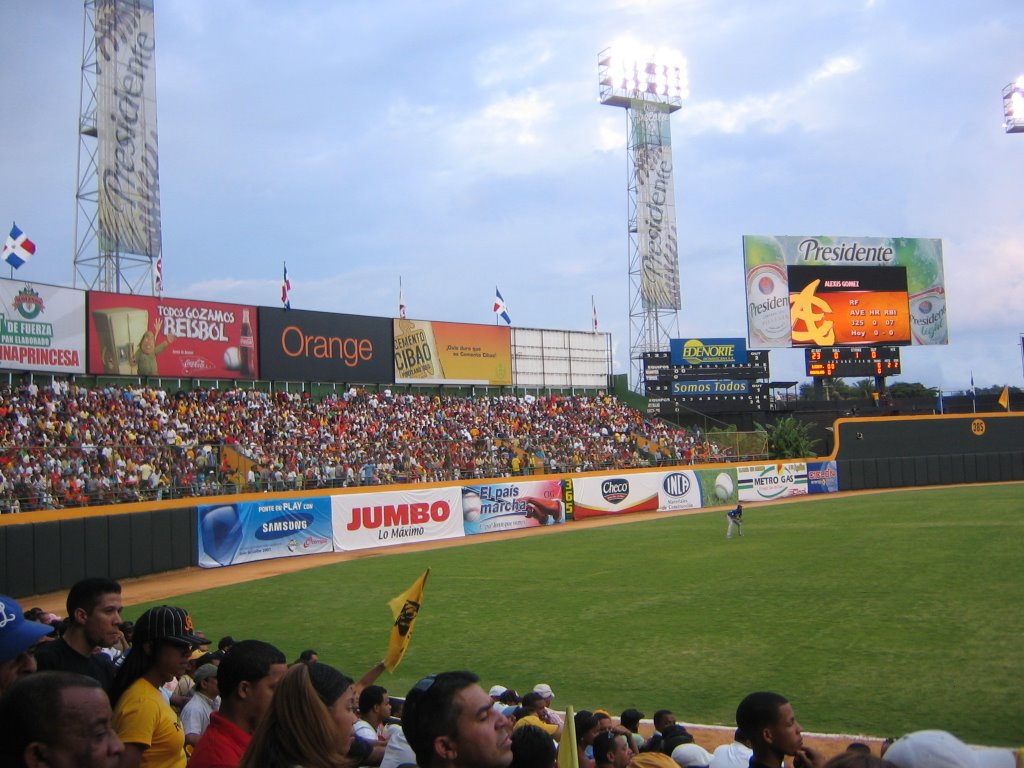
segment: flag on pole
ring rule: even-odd
[[[971,375],[971,390],[972,408],[975,413],[976,411],[976,391],[975,384],[972,370]]]
[[[599,329],[598,322],[598,317],[596,309],[596,303],[592,294],[592,332],[597,333]]]
[[[574,718],[575,714],[573,706],[566,706],[563,734],[559,742],[556,761],[558,768],[579,768],[579,757]]]
[[[1009,392],[1008,385],[1005,385],[998,399],[998,404],[1002,407],[1009,412]]]
[[[19,268],[33,257],[36,250],[35,244],[13,223],[9,236],[5,242],[2,252],[2,258],[15,269]]]
[[[410,643],[413,627],[422,603],[424,588],[430,569],[428,568],[406,591],[389,601],[394,620],[384,661],[385,667],[389,672],[393,672],[403,658]]]
[[[496,295],[493,308],[494,313],[505,321],[507,325],[511,325],[511,321],[507,309],[505,302],[500,292],[496,286]]]
[[[283,272],[283,279],[281,295],[281,299],[284,309],[290,309],[290,304],[289,293],[291,289],[291,284],[288,275],[287,265],[285,261]]]
[[[155,263],[154,280],[156,290],[159,297],[162,297],[163,289],[162,260],[162,254],[158,255]]]
[[[402,285],[402,280],[400,276],[400,283],[399,306],[399,318],[404,319],[406,318],[406,305],[404,297],[404,293]]]

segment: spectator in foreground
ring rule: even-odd
[[[802,729],[788,700],[779,694],[771,692],[756,692],[748,695],[741,702],[736,711],[737,726],[743,734],[749,736],[753,752],[749,768],[782,768],[786,756],[794,756],[794,764],[809,768],[821,768],[825,762],[823,754],[803,744]]]
[[[200,666],[193,674],[195,685],[190,699],[183,707],[180,718],[185,737],[186,747],[190,753],[208,728],[211,716],[219,708],[220,702],[217,677],[218,669],[215,665],[208,663]]]
[[[353,681],[328,664],[293,664],[278,685],[266,715],[257,727],[240,764],[241,768],[347,768],[352,765],[347,756],[353,740],[353,729],[356,719],[356,690]]]
[[[634,708],[630,708],[622,712],[620,716],[620,724],[630,732],[631,746],[633,752],[637,753],[643,745],[645,740],[639,732],[640,721],[645,717],[644,713]]]
[[[723,744],[716,748],[710,763],[710,768],[747,768],[753,753],[750,747],[749,740],[744,737],[739,729],[735,729],[733,742],[727,744]]]
[[[271,644],[257,640],[246,640],[234,644],[219,665],[217,673],[218,687],[221,697],[221,708],[211,715],[209,727],[197,743],[189,763],[189,768],[237,768],[257,726],[269,707],[275,690],[288,669],[285,655]]]
[[[479,678],[471,672],[458,671],[441,673],[421,679],[408,693],[403,713],[403,730],[416,756],[418,768],[507,768],[512,761],[511,732],[508,720],[494,709],[492,700],[479,684]]]
[[[632,741],[628,736],[607,731],[603,731],[596,736],[593,742],[593,750],[594,760],[597,768],[626,768],[633,756]]]
[[[555,768],[557,752],[555,743],[547,733],[535,726],[524,726],[514,731],[511,738],[511,748],[513,756],[510,768]],[[622,765],[613,768],[626,768]]]
[[[0,626],[0,693],[13,684],[18,678],[36,672],[37,666],[33,653],[36,645],[42,638],[54,631],[52,626],[33,621],[26,620],[19,604],[12,598],[0,594],[0,615],[2,619]]]
[[[951,733],[940,730],[926,730],[910,733],[895,741],[885,753],[885,760],[899,768],[985,768],[1015,768],[1015,757],[1012,751],[1007,749],[976,749],[967,745]]]
[[[111,725],[111,710],[108,698],[96,680],[86,676],[64,672],[41,672],[19,680],[0,697],[0,764],[6,768],[29,768],[73,766],[84,768],[117,768],[124,747]]]

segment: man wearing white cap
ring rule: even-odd
[[[539,715],[541,719],[550,724],[554,725],[563,726],[564,722],[562,717],[550,708],[554,695],[550,685],[543,683],[539,683],[534,687],[533,691],[541,696],[544,701],[544,709]]]

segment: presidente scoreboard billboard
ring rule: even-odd
[[[748,333],[748,345],[753,348],[859,346],[876,344],[895,345],[948,344],[942,247],[940,239],[818,236],[743,236]]]

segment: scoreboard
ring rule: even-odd
[[[805,353],[806,375],[813,377],[860,377],[900,375],[901,371],[900,347],[896,346],[871,346],[869,347],[850,347],[806,348]]]
[[[673,365],[669,352],[643,352],[644,383],[645,393],[648,398],[648,413],[670,415],[696,412],[712,414],[770,410],[771,394],[767,384],[763,380],[769,377],[769,354],[767,350],[748,351],[746,362]]]

